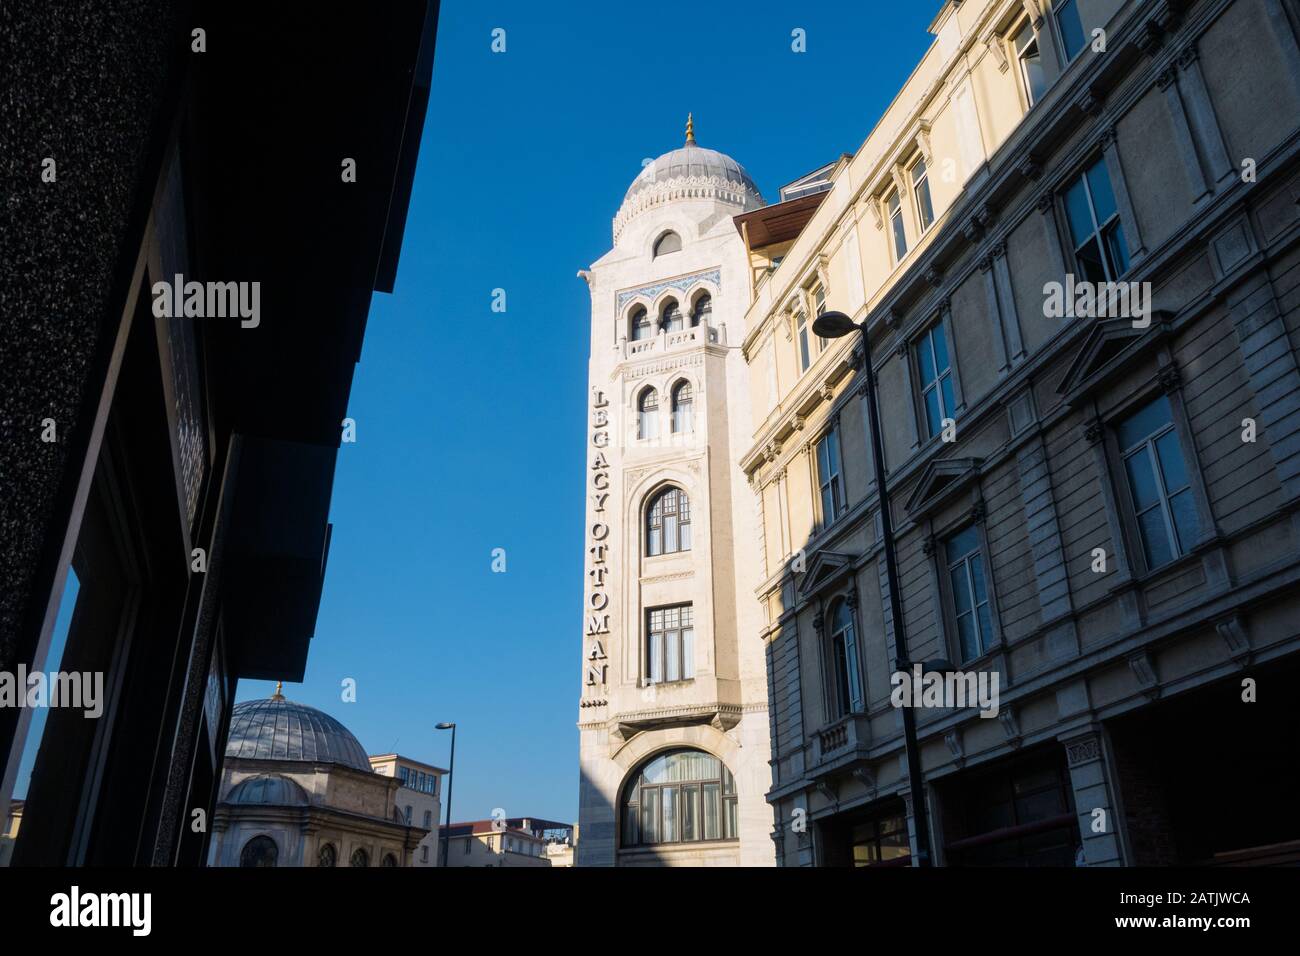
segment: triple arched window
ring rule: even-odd
[[[647,387],[638,395],[637,409],[638,413],[637,426],[637,439],[650,439],[658,437],[658,422],[659,400],[657,391],[652,387]]]
[[[624,791],[622,805],[622,845],[626,847],[655,844],[734,840],[738,834],[737,794],[734,776],[716,756],[697,750],[678,750],[656,756],[640,768],[631,778]]]
[[[685,491],[671,486],[661,491],[650,500],[646,516],[646,552],[649,557],[691,550],[692,537],[689,499]]]

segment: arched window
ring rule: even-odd
[[[335,867],[337,863],[337,852],[335,847],[331,844],[327,843],[320,847],[318,854],[318,866],[323,867]]]
[[[278,855],[278,848],[274,840],[264,835],[260,835],[251,839],[244,846],[240,855],[240,867],[277,867]]]
[[[394,868],[398,867],[398,861],[394,854],[388,853],[383,856],[381,866],[385,868]]]
[[[684,328],[681,310],[676,300],[670,298],[663,306],[661,310],[660,325],[665,331],[670,333],[680,331]]]
[[[694,304],[691,315],[691,326],[709,325],[711,316],[712,309],[711,296],[706,292],[698,296]]]
[[[835,705],[841,715],[862,711],[864,707],[859,662],[859,657],[852,611],[847,600],[840,599],[831,608],[830,623]]]
[[[638,399],[638,439],[649,439],[658,437],[658,395],[654,388],[650,387],[642,391]]]
[[[720,759],[701,751],[680,750],[659,755],[641,767],[627,784],[623,799],[623,846],[633,846],[669,843],[732,840],[737,839],[737,798],[734,778]]]
[[[693,421],[692,412],[693,406],[691,384],[687,381],[681,381],[673,388],[671,394],[672,428],[673,433],[685,433],[693,430]]]
[[[679,235],[672,231],[667,231],[656,240],[653,249],[653,257],[658,257],[667,254],[681,251],[682,247],[682,242]]]
[[[350,860],[350,866],[355,867],[364,868],[369,866],[369,859],[368,855],[364,849],[358,848],[352,854]]]
[[[691,533],[689,500],[686,492],[674,487],[669,487],[658,494],[651,500],[647,513],[647,555],[652,556],[691,550]]]
[[[639,306],[632,314],[630,320],[630,336],[632,341],[648,340],[651,336],[651,324],[647,309]]]

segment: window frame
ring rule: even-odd
[[[637,393],[636,403],[637,423],[637,440],[642,441],[656,440],[659,436],[659,408],[658,391],[653,385],[648,385]],[[647,407],[647,399],[653,400],[653,407]]]
[[[946,316],[941,315],[911,339],[908,350],[916,385],[917,413],[927,442],[942,435],[944,419],[951,419],[955,422],[962,407],[959,395],[959,385]],[[932,389],[936,392],[939,409],[939,422],[935,429],[931,430],[926,397]],[[928,349],[930,361],[935,371],[933,380],[927,384],[924,374],[921,351],[922,347]],[[946,361],[946,365],[940,369],[935,342],[936,334],[942,338]],[[942,387],[946,376],[951,394],[946,398]],[[948,397],[952,402],[952,408],[946,408]]]
[[[883,202],[885,209],[885,217],[888,228],[888,239],[895,266],[900,263],[906,258],[909,251],[906,232],[905,219],[903,212],[903,206],[899,189],[895,186],[886,193]],[[897,202],[897,208],[891,208],[891,202]]]
[[[694,392],[693,385],[689,379],[683,378],[674,383],[669,390],[670,428],[670,434],[686,434],[694,431]],[[685,399],[680,398],[685,392]]]
[[[1033,86],[1028,77],[1025,53],[1031,46],[1036,49],[1041,71],[1044,78],[1043,95],[1050,89],[1043,60],[1042,35],[1035,26],[1032,19],[1027,16],[1021,19],[1008,31],[1007,40],[1010,47],[1011,59],[1016,63],[1020,79],[1020,84],[1026,111],[1032,108],[1041,98],[1034,95]],[[1030,38],[1021,49],[1017,44],[1017,38],[1028,28]]]
[[[907,172],[911,191],[916,219],[919,229],[919,236],[924,236],[933,225],[937,218],[928,179],[929,168],[924,156],[917,156],[907,168]],[[929,222],[925,220],[920,192],[924,186],[926,205],[929,209]],[[918,180],[916,176],[917,167],[925,167]]]
[[[1120,507],[1123,517],[1121,525],[1125,533],[1125,546],[1131,551],[1130,563],[1136,556],[1144,573],[1158,572],[1174,566],[1194,552],[1207,533],[1205,498],[1198,457],[1189,453],[1184,429],[1181,425],[1178,405],[1173,394],[1147,392],[1114,414],[1107,424],[1108,446],[1111,452],[1112,478],[1120,488]],[[1126,448],[1120,445],[1120,427],[1163,398],[1169,409],[1168,420],[1158,428]],[[1130,457],[1144,450],[1155,481],[1158,499],[1155,505],[1138,510],[1127,462]],[[1140,523],[1140,516],[1159,506],[1170,556],[1168,560],[1154,565],[1148,555],[1146,542]],[[1174,437],[1185,474],[1186,484],[1169,493],[1155,441],[1171,433]],[[1196,524],[1190,531],[1191,541],[1183,543],[1172,511],[1171,500],[1183,492],[1191,496]]]
[[[833,421],[813,443],[813,458],[816,471],[817,505],[822,529],[831,526],[848,511],[848,506],[844,474],[842,444],[838,421]],[[827,447],[826,461],[827,469],[832,471],[829,476],[824,473],[822,458],[822,447]],[[828,490],[831,494],[832,512],[826,513],[826,498]]]
[[[644,686],[687,683],[695,679],[695,627],[692,602],[679,602],[646,608],[644,614],[644,635],[642,659]],[[678,612],[671,626],[666,619],[658,632],[654,630],[656,613],[666,616],[671,612]],[[669,677],[670,641],[675,642],[676,677]],[[660,665],[661,679],[655,679],[655,669],[656,659]]]
[[[643,552],[649,558],[668,556],[690,552],[693,547],[693,537],[691,523],[690,498],[687,492],[678,485],[668,485],[659,489],[648,497],[643,525],[645,537]],[[675,495],[673,512],[666,512],[660,508],[658,550],[654,550],[655,509],[671,495]],[[668,517],[676,518],[675,531],[676,547],[671,550],[664,550],[666,543],[665,522]]]
[[[830,663],[827,673],[828,682],[827,691],[828,712],[837,720],[867,712],[866,677],[863,667],[863,652],[857,624],[856,603],[849,595],[841,595],[831,600],[823,620],[827,656]],[[845,613],[845,626],[838,626],[835,615],[842,609]],[[845,633],[851,640],[842,641],[843,655],[837,645],[837,639]]]
[[[1083,22],[1077,0],[1053,0],[1051,15],[1055,30],[1063,71],[1084,53],[1089,47],[1089,38],[1090,34]],[[1065,30],[1061,22],[1061,15],[1066,9],[1071,9],[1079,27],[1082,43],[1078,50],[1071,54],[1067,49]]]
[[[654,333],[652,320],[648,308],[643,305],[636,305],[629,314],[628,339],[634,342],[646,341],[653,338]]]
[[[1062,209],[1064,226],[1076,278],[1081,281],[1091,281],[1081,266],[1080,251],[1095,241],[1104,267],[1102,281],[1118,282],[1133,269],[1133,255],[1123,218],[1116,184],[1111,178],[1104,154],[1093,154],[1088,161],[1080,165],[1073,175],[1067,178],[1056,192],[1056,198]],[[1076,183],[1082,183],[1087,204],[1091,230],[1082,243],[1076,244],[1071,214],[1067,196]],[[1099,166],[1106,177],[1116,209],[1102,224],[1098,222],[1096,204],[1088,174]],[[1107,233],[1113,224],[1124,247],[1126,269],[1117,271],[1107,239]]]
[[[642,761],[632,772],[619,791],[618,849],[637,849],[663,846],[729,843],[739,841],[738,789],[734,775],[720,757],[696,747],[678,747],[652,756]],[[697,753],[717,762],[719,776],[666,781],[662,783],[642,784],[641,779],[650,765],[661,758],[684,753]],[[643,840],[646,802],[643,796],[647,791],[654,792],[655,839]],[[716,820],[717,836],[707,837],[708,788],[716,788]],[[664,793],[672,789],[673,839],[664,839]],[[684,839],[685,807],[689,804],[693,811],[695,838]]]
[[[935,553],[944,601],[944,620],[950,635],[949,646],[960,666],[964,667],[983,659],[996,650],[1001,642],[1000,620],[988,552],[988,545],[982,524],[977,521],[966,521],[946,530],[936,542]],[[966,658],[962,645],[959,618],[969,612],[976,629],[976,636],[979,643],[978,653]],[[952,575],[959,567],[963,570],[970,608],[968,612],[959,613]],[[973,530],[976,545],[955,559],[949,557],[949,547],[954,538]],[[979,573],[985,590],[985,601],[979,602],[975,585],[975,573],[971,561],[972,555],[979,558]],[[985,637],[979,615],[980,604],[987,607],[990,633]]]
[[[799,366],[799,372],[800,376],[807,372],[815,360],[812,352],[810,335],[811,326],[807,319],[807,310],[802,307],[796,309],[793,319],[795,330],[795,338],[797,354],[796,359]]]

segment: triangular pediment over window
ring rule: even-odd
[[[1170,313],[1155,310],[1150,317],[1150,325],[1146,327],[1134,327],[1132,320],[1125,318],[1097,321],[1082,342],[1057,390],[1067,404],[1073,405],[1130,365],[1134,360],[1146,352],[1148,346],[1168,334]]]
[[[801,598],[807,598],[823,588],[832,585],[851,570],[853,558],[847,554],[823,550],[819,550],[813,555],[798,589]]]
[[[921,514],[941,504],[967,485],[978,476],[981,459],[971,458],[933,460],[924,471],[917,486],[908,500],[905,507],[909,515]]]

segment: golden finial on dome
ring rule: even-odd
[[[688,118],[686,126],[686,145],[694,145],[696,142],[693,127],[693,115],[688,112]]]
[[[275,691],[270,699],[273,700],[283,700],[285,699],[282,693],[282,681],[277,681]]]

